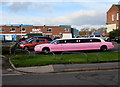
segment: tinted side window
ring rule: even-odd
[[[90,39],[82,39],[81,38],[80,43],[89,43],[90,41]]]
[[[56,43],[61,44],[66,43],[66,40],[60,40]]]
[[[38,42],[35,40],[30,41],[33,43],[34,43]]]
[[[92,34],[90,37],[94,37]]]
[[[101,40],[99,39],[92,39],[92,42],[101,42]]]
[[[45,42],[45,40],[39,40],[39,43]]]
[[[76,43],[76,39],[72,39],[70,40],[66,40],[66,43]]]
[[[43,38],[41,39],[47,39],[48,41],[52,41],[52,39],[48,37],[33,37],[37,39]]]

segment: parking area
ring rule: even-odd
[[[116,51],[120,51],[120,43],[114,42],[113,41],[115,48],[113,49],[107,51],[109,52]],[[10,47],[16,43],[17,42],[8,42],[4,43],[1,43],[0,45],[3,46],[10,46]],[[88,51],[79,51],[81,52],[88,53],[92,53],[101,52],[98,50],[88,50],[90,51],[86,50]],[[27,51],[28,54],[33,55],[35,54],[34,50],[31,50]],[[22,50],[17,49],[16,52],[19,51],[21,53],[26,51]],[[57,54],[61,54],[61,52],[54,52]]]
[[[35,52],[34,50],[29,50],[29,51],[27,50],[27,51],[21,49],[16,49],[15,53],[13,54],[16,55],[17,53],[20,53],[21,54],[21,53],[27,54],[27,55],[36,55],[37,54],[37,52]],[[114,52],[114,51],[120,51],[120,43],[116,43],[116,42],[114,42],[114,46],[116,47],[114,49],[111,49],[106,52]],[[97,53],[100,52],[100,50],[86,50],[86,51],[78,51],[76,53],[79,53],[82,52],[82,53]],[[54,55],[54,54],[62,54],[62,52],[55,52],[55,53],[51,52],[50,54],[53,54]],[[10,43],[10,44],[6,44],[6,45],[9,45],[9,46],[13,44]],[[71,52],[71,53],[75,53],[75,52]],[[39,54],[43,54],[43,53],[39,53]],[[5,44],[4,44],[5,45]],[[70,53],[70,52],[69,52]],[[66,53],[65,54],[66,54]]]

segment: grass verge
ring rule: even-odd
[[[22,55],[10,56],[13,63],[16,67],[20,67],[35,66],[49,65],[52,64],[68,64],[83,63],[95,63],[100,62],[98,63],[105,62],[116,62],[120,61],[120,57],[119,59],[120,54],[118,53],[114,53],[111,52],[107,53],[100,53],[97,57],[97,53],[87,53],[88,57],[84,56],[86,55],[80,54],[64,54],[62,57],[62,59],[60,59],[60,54],[57,54],[55,60],[53,55],[38,55],[34,56],[30,55]]]

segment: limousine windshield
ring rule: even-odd
[[[57,42],[57,40],[53,40],[53,41],[49,43],[52,44],[53,44]]]

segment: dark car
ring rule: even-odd
[[[114,38],[115,42],[120,43],[120,36],[117,36]]]

